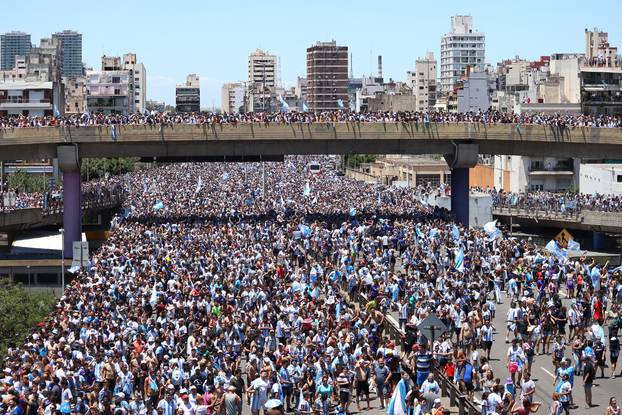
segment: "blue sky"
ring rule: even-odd
[[[305,48],[318,41],[334,40],[351,48],[355,76],[376,72],[376,55],[383,55],[384,77],[404,81],[406,71],[414,68],[414,61],[429,49],[439,56],[440,36],[450,30],[450,16],[456,14],[472,14],[476,30],[486,33],[486,60],[493,64],[516,55],[531,59],[557,52],[582,52],[584,48],[584,29],[597,27],[609,32],[609,42],[622,48],[622,3],[618,0],[601,0],[596,3],[575,0],[469,1],[446,0],[426,2],[411,0],[358,1],[346,0],[285,1],[279,0],[195,1],[91,0],[23,0],[0,6],[0,32],[20,30],[30,33],[34,43],[56,31],[71,29],[83,33],[83,59],[90,67],[99,68],[101,54],[119,55],[132,50],[145,65],[148,73],[147,98],[174,103],[174,84],[183,82],[187,73],[200,73],[202,85],[202,107],[220,106],[220,88],[222,83],[247,79],[247,55],[258,47],[280,56],[283,85],[294,85],[298,75],[306,75]]]

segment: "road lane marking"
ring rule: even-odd
[[[542,370],[548,374],[553,378],[555,378],[555,375],[545,368],[543,367],[541,367]]]

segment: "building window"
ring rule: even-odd
[[[111,83],[116,84],[120,83],[120,77],[113,77],[112,76]]]
[[[617,181],[618,183],[622,183],[622,175],[617,175]]]

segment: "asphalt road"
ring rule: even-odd
[[[573,395],[574,401],[578,408],[570,411],[579,414],[604,414],[610,397],[615,396],[619,399],[622,398],[622,377],[611,379],[611,368],[605,367],[605,378],[599,378],[600,374],[599,369],[592,390],[592,403],[598,405],[587,410],[586,405],[582,378],[576,375],[573,389]],[[505,322],[507,311],[509,307],[509,302],[507,298],[503,298],[503,304],[498,305],[493,325],[497,331],[495,335],[491,352],[491,364],[496,377],[498,377],[503,381],[510,376],[506,365],[506,356],[509,345],[505,343],[505,333],[506,329]],[[550,354],[548,355],[535,355],[532,367],[532,378],[536,384],[536,400],[544,403],[538,413],[548,413],[551,397],[554,390],[554,368]],[[571,358],[571,347],[566,347],[566,356]],[[569,306],[569,300],[563,300],[565,305]],[[609,359],[609,354],[607,350],[607,363]]]

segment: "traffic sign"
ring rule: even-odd
[[[447,331],[447,328],[443,322],[434,314],[430,314],[422,321],[417,325],[417,328],[422,335],[432,342],[433,342],[439,337]]]
[[[564,229],[562,229],[557,235],[554,239],[556,240],[560,248],[567,248],[568,242],[573,239],[575,239],[573,237],[568,230]]]

